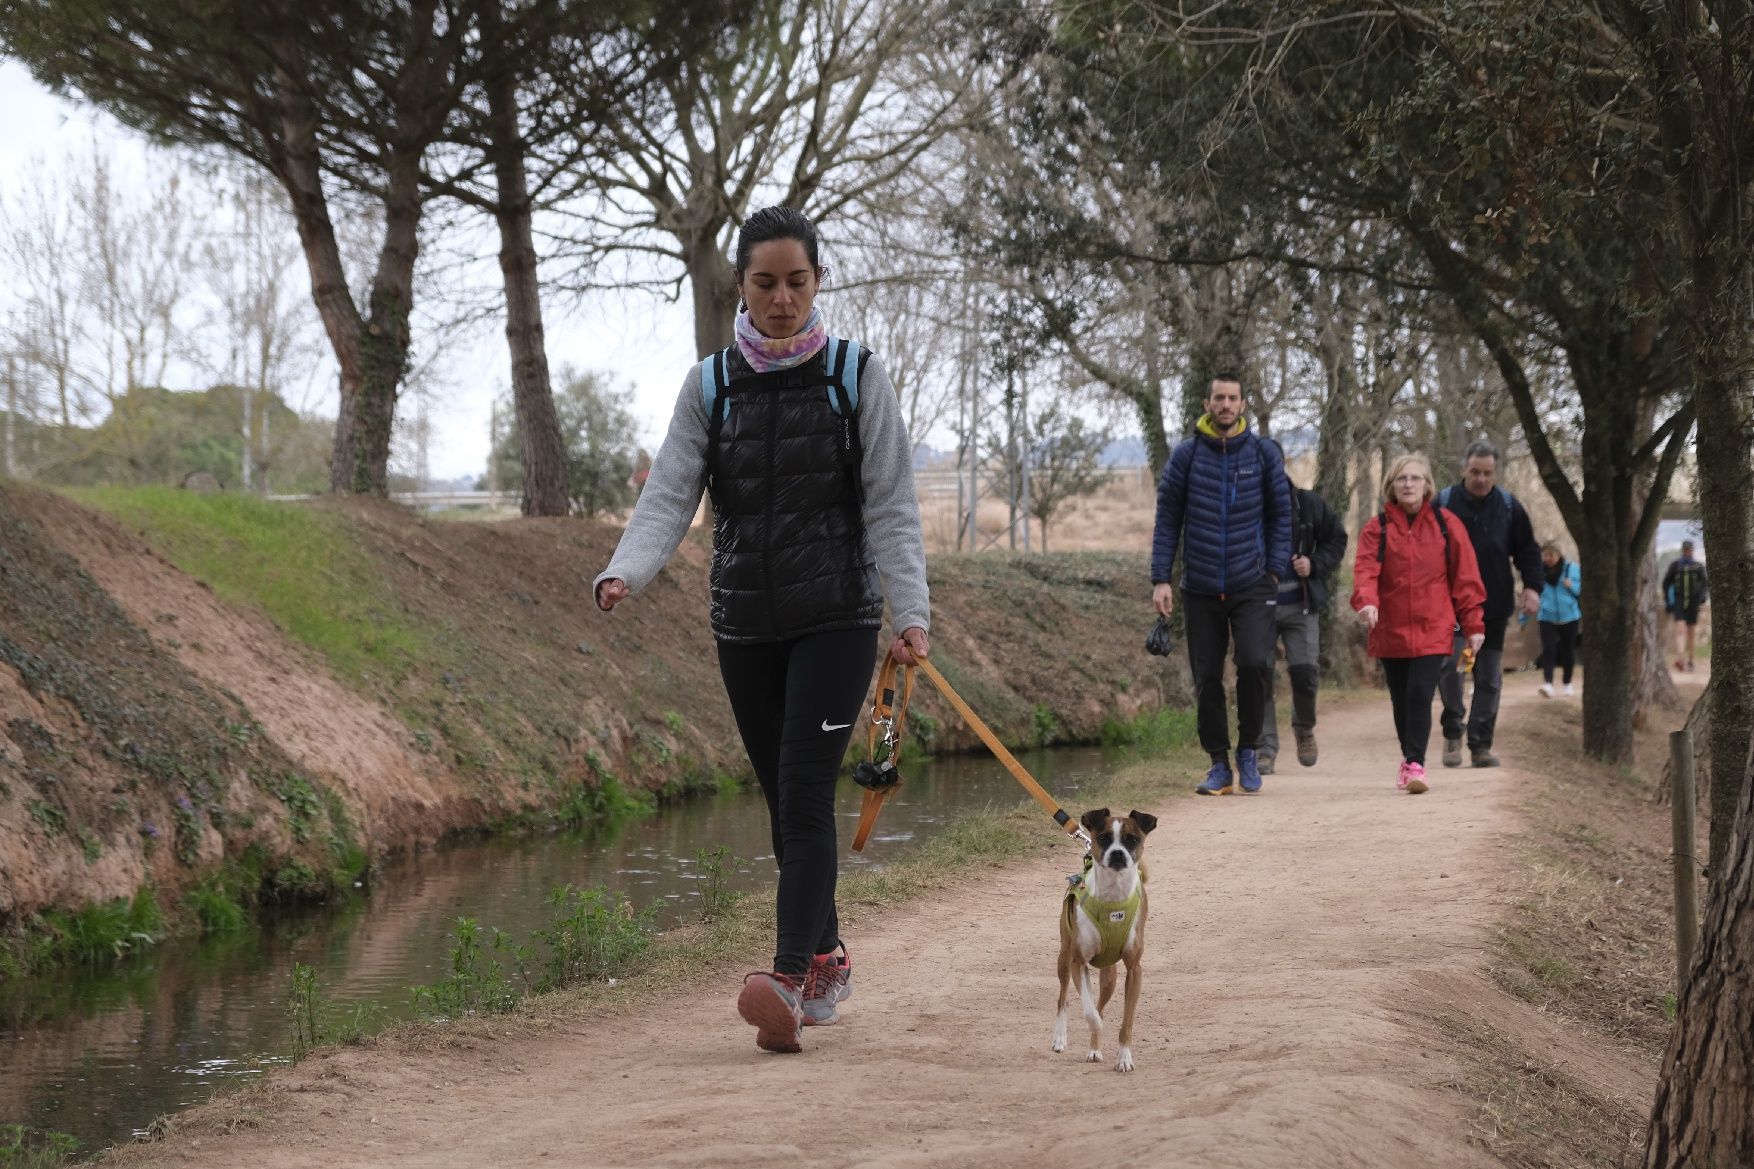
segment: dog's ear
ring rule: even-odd
[[[1085,812],[1080,820],[1081,825],[1093,835],[1102,831],[1110,817],[1109,809],[1105,807]]]
[[[1157,818],[1150,814],[1141,812],[1137,810],[1132,810],[1129,815],[1139,828],[1142,833],[1149,834],[1155,827],[1157,823]]]

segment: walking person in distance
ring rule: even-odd
[[[1444,766],[1461,766],[1464,734],[1472,767],[1498,767],[1499,760],[1492,750],[1502,684],[1503,645],[1508,623],[1520,605],[1526,615],[1536,616],[1543,586],[1540,553],[1527,512],[1514,496],[1496,483],[1500,452],[1488,440],[1473,441],[1464,454],[1462,482],[1443,489],[1436,498],[1438,504],[1463,524],[1477,561],[1479,574],[1485,586],[1484,623],[1485,640],[1472,660],[1473,691],[1471,705],[1465,701],[1461,664],[1462,634],[1457,630],[1450,657],[1443,667],[1439,688],[1443,706]],[[1513,566],[1522,579],[1520,603]]]
[[[768,806],[779,873],[773,969],[746,976],[738,998],[739,1014],[757,1028],[756,1044],[767,1051],[799,1052],[804,1025],[832,1024],[851,989],[851,961],[840,937],[835,902],[838,855],[834,804],[837,775],[871,680],[886,595],[893,614],[895,656],[907,665],[928,654],[929,603],[922,534],[911,468],[911,446],[893,388],[877,359],[855,342],[830,336],[817,300],[823,274],[816,228],[796,210],[776,207],[754,212],[738,231],[734,275],[740,298],[733,345],[688,371],[664,442],[609,566],[593,582],[598,606],[608,611],[648,584],[667,563],[690,526],[705,489],[714,515],[710,617],[723,680],[743,743]]]
[[[1677,641],[1676,670],[1694,670],[1696,629],[1701,608],[1708,598],[1708,579],[1704,565],[1694,557],[1695,544],[1690,539],[1683,541],[1680,556],[1670,564],[1664,575],[1663,588],[1667,611],[1675,622]]]
[[[1410,453],[1392,461],[1381,485],[1382,510],[1364,526],[1355,555],[1352,605],[1369,627],[1368,653],[1381,661],[1401,756],[1396,787],[1411,795],[1430,790],[1424,762],[1431,731],[1433,697],[1444,663],[1449,659],[1454,631],[1459,628],[1466,647],[1478,654],[1485,640],[1483,609],[1485,594],[1472,545],[1459,522],[1434,501],[1435,488],[1425,456]]]
[[[1275,609],[1276,639],[1284,645],[1293,706],[1292,725],[1298,762],[1305,767],[1315,766],[1319,757],[1314,731],[1320,679],[1320,624],[1329,594],[1328,580],[1344,558],[1348,536],[1335,514],[1320,493],[1290,485],[1292,524],[1290,572],[1280,583]],[[1276,714],[1277,662],[1271,670],[1258,765],[1262,775],[1274,774],[1280,746]],[[1276,449],[1283,453],[1276,440],[1268,440]]]
[[[1262,784],[1257,757],[1270,690],[1275,638],[1274,612],[1281,582],[1289,570],[1291,526],[1290,489],[1278,449],[1252,432],[1244,412],[1243,388],[1237,375],[1225,371],[1213,377],[1195,435],[1178,444],[1164,468],[1158,488],[1151,567],[1154,609],[1167,618],[1175,605],[1173,573],[1179,552],[1186,641],[1196,690],[1198,734],[1212,765],[1195,792],[1205,795],[1260,792]],[[1238,725],[1235,772],[1231,768],[1229,726],[1223,678],[1224,657],[1234,637]]]
[[[1581,578],[1577,565],[1564,557],[1556,541],[1549,540],[1542,545],[1542,560],[1545,586],[1540,597],[1539,617],[1542,651],[1543,682],[1539,692],[1547,698],[1555,697],[1554,680],[1556,667],[1562,670],[1563,696],[1572,698],[1577,639],[1581,621]]]

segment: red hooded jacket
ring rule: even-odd
[[[1452,653],[1456,625],[1467,635],[1484,632],[1483,613],[1485,591],[1472,544],[1464,524],[1428,504],[1410,518],[1400,505],[1392,505],[1367,523],[1358,542],[1354,572],[1353,610],[1376,605],[1380,619],[1368,638],[1368,653],[1375,658],[1405,658]],[[1448,524],[1448,558],[1446,563],[1444,534],[1438,522]],[[1388,529],[1384,540],[1382,528],[1385,518]]]

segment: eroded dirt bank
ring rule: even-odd
[[[597,521],[533,520],[481,524],[426,520],[402,508],[346,500],[316,504],[369,563],[370,584],[388,597],[385,619],[421,633],[423,649],[347,676],[245,599],[224,599],[157,549],[149,536],[56,495],[0,484],[0,928],[47,909],[127,897],[148,886],[166,900],[207,879],[251,886],[228,894],[307,896],[351,877],[374,859],[466,829],[555,816],[590,816],[607,784],[662,794],[739,775],[744,767],[705,621],[705,544],[696,532],[664,575],[612,617],[597,613],[587,597],[589,578],[607,561],[620,530]],[[1147,607],[1143,556],[1080,554],[1067,557],[940,559],[933,563],[935,660],[1011,742],[1093,740],[1104,726],[1183,698],[1186,666],[1142,653]],[[921,696],[912,728],[935,750],[974,745],[932,694]],[[180,552],[192,541],[225,555],[225,534],[181,533]]]

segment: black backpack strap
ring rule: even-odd
[[[1379,511],[1377,518],[1379,525],[1379,535],[1376,558],[1379,564],[1383,563],[1386,552],[1386,530],[1387,526],[1386,509]]]

